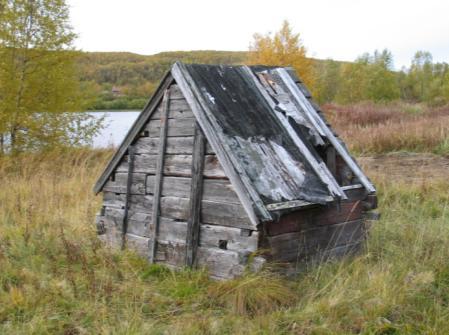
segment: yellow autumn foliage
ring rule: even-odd
[[[272,36],[270,33],[263,35],[256,33],[253,37],[254,39],[250,46],[249,63],[253,65],[272,65],[289,66],[293,67],[301,79],[307,86],[312,87],[314,83],[314,77],[313,60],[306,57],[307,51],[300,38],[300,34],[293,33],[288,21],[284,21],[281,29]]]

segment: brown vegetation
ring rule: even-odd
[[[382,105],[371,103],[362,103],[344,106],[332,104],[324,105],[325,114],[336,131],[345,141],[352,150],[360,154],[374,154],[397,151],[432,152],[440,154],[449,154],[449,106],[433,108],[422,105],[395,103]]]

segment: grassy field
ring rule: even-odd
[[[92,186],[110,155],[110,151],[73,150],[48,153],[0,158],[0,293],[0,334],[321,334],[449,334],[449,179],[427,177],[410,181],[368,171],[379,190],[382,219],[372,226],[365,253],[342,262],[322,264],[290,280],[278,277],[269,270],[226,282],[215,282],[208,279],[204,270],[172,272],[160,266],[151,266],[131,252],[115,252],[104,247],[98,242],[93,221],[102,200],[92,194]],[[373,122],[359,127],[333,119],[343,137],[360,133],[360,138],[348,137],[353,149],[381,123]],[[448,137],[448,132],[436,142],[415,138],[412,148],[435,152]],[[395,124],[408,122],[401,118],[387,126],[382,138],[387,139]],[[385,152],[388,145],[376,150],[377,140],[366,145],[371,153]],[[398,150],[411,150],[407,145]],[[356,129],[352,134],[346,129]],[[447,130],[447,122],[441,126]],[[414,124],[411,116],[409,126]]]

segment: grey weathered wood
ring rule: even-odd
[[[203,223],[207,223],[254,230],[254,227],[245,210],[241,204],[216,202],[212,201],[203,200],[201,207],[201,215]],[[169,218],[187,221],[189,216],[189,198],[167,197],[162,197],[160,201],[160,215]],[[143,213],[149,213],[153,211],[153,195],[132,195],[129,210]],[[109,208],[124,209],[124,205],[125,195],[108,192],[104,192],[104,205]]]
[[[135,155],[134,153],[134,149],[132,145],[130,145],[128,149],[129,164],[128,169],[127,183],[125,199],[125,204],[122,227],[122,243],[121,248],[124,249],[126,245],[126,236],[128,224],[128,217],[129,205],[131,194],[132,181],[133,173],[134,159]]]
[[[220,203],[203,200],[201,206],[201,214],[202,222],[226,226],[244,228],[249,229],[254,228],[243,207],[239,204]],[[176,219],[187,220],[189,216],[189,200],[185,198],[167,197],[163,197],[161,201],[162,208],[161,209],[163,216]]]
[[[197,251],[197,265],[200,267],[206,267],[208,270],[210,275],[217,278],[224,279],[228,279],[233,278],[240,275],[244,272],[245,265],[242,261],[241,255],[237,252],[228,250],[223,250],[215,248],[211,248],[199,247]]]
[[[259,237],[259,231],[245,230],[240,228],[221,226],[222,225],[200,224],[199,245],[203,247],[216,248],[220,248],[220,240],[227,240],[227,250],[253,252],[257,250]],[[159,218],[158,242],[163,243],[173,242],[185,244],[187,231],[187,222],[161,216]],[[146,224],[151,221],[151,213],[145,213],[135,212],[132,208],[129,213],[129,218],[128,233],[139,236],[148,237],[148,231],[146,228]],[[116,208],[107,208],[104,218],[108,220],[117,227],[121,227],[121,223],[124,210]],[[242,230],[248,233],[246,235],[242,234]]]
[[[153,199],[153,195],[133,195],[129,201],[130,210],[144,213],[148,213],[152,211]],[[125,209],[125,194],[108,192],[103,192],[103,204],[106,208]]]
[[[192,155],[165,155],[165,163],[163,169],[164,176],[170,176],[191,177],[191,171]],[[147,155],[142,154],[140,155],[136,155],[135,160],[134,171],[137,173],[156,174],[156,167],[157,155]],[[216,155],[206,155],[205,161],[204,176],[208,178],[226,179],[227,177]],[[117,172],[126,172],[128,169],[128,161],[123,161],[117,168]]]
[[[167,137],[168,117],[170,90],[169,88],[165,91],[162,103],[163,107],[160,124],[160,135],[158,155],[156,166],[155,187],[153,194],[152,218],[151,223],[149,226],[149,234],[150,238],[149,245],[149,254],[148,256],[150,263],[153,263],[156,251],[156,245],[158,229],[160,209],[160,204],[162,183],[164,163],[166,139]]]
[[[170,72],[167,72],[161,82],[155,93],[151,98],[144,108],[142,113],[138,117],[131,127],[122,143],[107,165],[94,187],[94,191],[96,194],[100,192],[111,174],[120,162],[127,151],[128,147],[141,132],[143,128],[162,99],[164,92],[173,82],[173,78]]]
[[[206,140],[198,124],[196,124],[195,129],[194,147],[193,151],[192,166],[191,191],[189,199],[190,201],[190,206],[189,217],[187,226],[186,247],[186,258],[185,256],[186,266],[191,267],[194,265],[195,257],[199,241],[200,223],[201,205],[203,190],[203,175],[205,154]]]
[[[363,185],[359,184],[354,184],[352,185],[342,186],[341,189],[345,191],[356,189],[360,189],[363,188]]]
[[[124,172],[119,173],[115,173],[115,181],[108,180],[106,184],[104,185],[103,190],[105,192],[122,193],[126,193],[127,183],[128,177],[128,173]],[[142,173],[132,173],[132,184],[130,192],[132,194],[146,194],[146,174]]]
[[[186,136],[184,137],[171,137],[167,138],[166,149],[166,154],[192,154],[193,150],[193,144],[194,136]],[[136,154],[157,154],[157,150],[159,145],[159,138],[146,137],[142,137],[134,145]],[[210,146],[206,146],[206,153],[211,154],[215,154]]]
[[[301,208],[313,206],[317,206],[318,204],[302,200],[294,200],[290,201],[285,201],[287,202],[269,204],[266,206],[268,210],[272,211],[276,211],[288,209]],[[326,201],[330,202],[334,200],[332,197],[328,197],[327,196]]]
[[[203,200],[208,200],[218,202],[223,202],[239,204],[240,202],[231,183],[227,180],[215,179],[203,179]],[[172,196],[184,198],[188,198],[190,194],[191,182],[191,178],[187,177],[177,177],[163,176],[162,196]],[[154,189],[154,182],[155,178],[154,175],[147,175],[146,186],[147,193],[152,193]]]
[[[283,126],[304,157],[318,176],[327,187],[332,194],[344,199],[346,198],[345,194],[341,190],[336,180],[331,174],[323,162],[318,160],[310,151],[293,128],[284,114],[278,110],[278,107],[249,67],[244,66],[243,69],[251,79],[262,95],[273,110],[274,114]]]
[[[167,137],[194,136],[194,126],[195,122],[196,122],[194,118],[186,118],[184,119],[168,119],[168,128]],[[162,117],[161,120],[153,120],[149,122],[145,129],[149,131],[149,137],[159,137],[161,125]]]
[[[223,136],[217,133],[217,129],[221,129],[218,125],[211,112],[207,109],[207,105],[202,98],[199,89],[194,82],[186,69],[179,63],[175,63],[172,69],[172,74],[184,95],[206,136],[209,142],[219,158],[224,170],[234,186],[241,201],[254,227],[259,224],[259,219],[255,209],[263,221],[269,221],[273,219],[255,190],[243,169],[232,155],[226,152],[231,149],[221,140]]]
[[[274,260],[283,261],[299,261],[308,255],[314,254],[323,250],[330,249],[343,245],[359,242],[365,238],[363,220],[356,220],[332,225],[322,226],[302,231],[289,233],[268,237],[268,242],[271,249],[271,253]]]
[[[214,225],[202,224],[200,232],[199,245],[203,247],[216,248],[220,248],[220,241],[226,241],[227,245],[226,250],[240,251],[255,252],[258,247],[259,232],[250,230],[250,235],[246,236],[242,235],[242,229],[237,228]]]
[[[319,129],[323,132],[339,154],[364,186],[370,194],[376,191],[374,187],[358,166],[338,139],[334,135],[321,118],[317,114],[306,97],[302,93],[298,87],[285,70],[286,69],[279,68],[275,70],[289,89],[295,101],[299,104],[316,126]]]
[[[194,116],[186,100],[184,99],[180,100],[176,100],[170,99],[171,103],[170,104],[170,109],[168,114],[168,118],[171,119],[178,119],[193,118]],[[161,113],[162,108],[157,108],[157,110],[153,114],[151,119],[160,119]],[[173,87],[174,85],[170,86]]]

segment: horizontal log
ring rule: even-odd
[[[135,195],[130,195],[129,202],[129,210],[132,211],[142,213],[151,213],[152,207],[153,197],[150,195]],[[103,204],[107,209],[111,208],[120,209],[124,209],[125,205],[125,199],[126,195],[125,194],[109,192],[103,192]]]
[[[232,203],[239,204],[240,202],[231,183],[227,180],[209,179],[205,179],[203,182],[203,200]],[[191,178],[187,177],[177,177],[163,176],[162,196],[173,196],[183,198],[187,198],[190,196],[191,182]],[[154,175],[148,175],[146,181],[146,194],[152,194],[153,192],[155,179]]]
[[[192,155],[166,155],[164,161],[164,176],[174,176],[191,177],[191,171]],[[134,172],[138,173],[155,174],[156,166],[156,161],[157,155],[150,155],[142,154],[135,156],[134,167]],[[220,164],[216,155],[205,155],[205,161],[204,176],[207,178],[213,178],[224,179],[226,176]],[[116,172],[127,172],[128,166],[127,158],[126,156],[122,163],[118,166]]]
[[[251,231],[251,235],[247,236],[242,236],[242,229],[237,228],[213,225],[201,224],[200,233],[199,245],[203,247],[216,248],[222,249],[225,246],[225,250],[253,252],[257,250],[259,234],[257,231]]]
[[[187,118],[183,119],[169,119],[168,122],[167,137],[191,136],[195,135],[194,134],[194,125],[197,119],[193,118]],[[154,119],[149,122],[145,128],[148,131],[149,137],[159,137],[160,133],[160,120]]]
[[[171,97],[170,102],[168,117],[170,119],[194,118],[194,115],[185,99],[172,99]],[[152,114],[151,120],[156,119],[160,119],[161,113],[161,107],[157,107],[159,108]]]
[[[243,207],[239,204],[214,202],[203,200],[201,203],[201,222],[205,223],[249,229],[255,229],[248,217]],[[189,218],[189,199],[185,198],[171,197],[163,197],[161,200],[161,215],[165,217],[187,221]]]
[[[357,200],[358,201],[342,202],[340,205],[340,209],[335,203],[324,206],[296,211],[282,216],[278,222],[271,222],[266,224],[266,231],[269,236],[273,236],[286,233],[299,231],[321,225],[332,225],[338,223],[357,220],[362,218],[363,205],[361,201]]]
[[[105,192],[122,193],[126,193],[128,174],[127,172],[118,172],[114,174],[114,180],[108,180],[103,188],[104,193]],[[146,174],[142,173],[132,173],[132,179],[131,194],[145,194],[146,190]]]
[[[186,136],[182,137],[171,137],[167,138],[165,152],[167,154],[192,154],[193,146],[193,136]],[[159,138],[147,137],[143,137],[138,139],[134,146],[135,154],[143,154],[156,155],[158,152]],[[206,148],[206,154],[215,154],[209,144]]]
[[[201,204],[201,222],[232,227],[247,229],[253,229],[255,228],[250,221],[244,209],[240,204],[224,203],[203,200]],[[189,199],[176,197],[161,197],[161,216],[167,218],[185,221],[189,220]],[[130,198],[130,212],[148,213],[152,213],[153,195],[132,195]],[[103,203],[107,208],[124,209],[125,199],[126,195],[108,192],[104,192],[104,199]]]
[[[365,236],[365,232],[363,220],[357,220],[344,223],[318,227],[299,232],[289,233],[273,236],[267,238],[273,260],[278,261],[299,261],[304,260],[307,256],[327,249],[331,249],[343,245],[357,243],[363,240]]]

